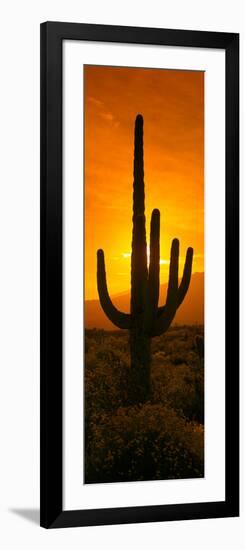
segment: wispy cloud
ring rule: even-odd
[[[108,112],[103,112],[99,115],[101,115],[101,117],[107,121],[108,121],[112,122],[114,119],[114,115],[113,117],[112,113]]]
[[[111,123],[116,127],[120,126],[119,125],[119,122],[113,114],[113,113],[106,109],[104,102],[100,100],[99,100],[93,96],[88,96],[87,101],[98,109],[99,116],[104,120]]]
[[[103,103],[101,100],[99,100],[92,96],[89,96],[87,99],[89,102],[98,107],[103,107],[104,104]]]

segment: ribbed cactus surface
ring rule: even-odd
[[[102,309],[113,324],[121,329],[128,329],[130,334],[131,374],[130,394],[133,401],[142,402],[150,398],[151,337],[162,335],[170,326],[178,308],[183,301],[188,290],[191,277],[193,253],[193,248],[188,248],[186,256],[183,274],[180,284],[178,271],[179,261],[179,239],[173,239],[171,249],[168,287],[165,305],[159,307],[160,271],[160,213],[158,209],[154,209],[151,216],[150,237],[150,251],[149,268],[147,264],[147,249],[145,219],[144,166],[143,151],[143,119],[142,115],[137,115],[135,122],[134,157],[133,202],[133,217],[131,267],[131,290],[130,313],[120,312],[113,304],[109,295],[107,287],[104,254],[103,250],[97,250],[97,284],[99,297]]]

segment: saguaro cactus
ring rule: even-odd
[[[147,264],[147,250],[145,220],[144,169],[143,152],[143,119],[142,115],[137,115],[135,122],[134,160],[133,203],[133,220],[131,266],[131,302],[129,315],[119,311],[113,304],[110,298],[107,287],[104,254],[103,250],[97,250],[97,284],[100,303],[107,317],[120,329],[128,329],[130,333],[131,375],[131,395],[134,401],[142,402],[150,398],[151,338],[163,334],[169,328],[177,310],[183,301],[188,290],[191,277],[193,249],[188,247],[182,279],[180,285],[178,279],[179,249],[179,242],[177,238],[172,241],[169,273],[169,280],[165,306],[158,307],[159,295],[160,253],[160,213],[158,209],[153,210],[151,219],[150,236],[150,253],[149,268]]]

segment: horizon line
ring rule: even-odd
[[[113,298],[125,295],[131,292],[129,287],[127,290],[117,292],[113,294],[112,295]],[[89,299],[84,298],[84,302],[99,301],[99,297],[95,298],[87,298]],[[192,273],[192,277],[195,275],[204,275],[205,273],[205,271],[194,271],[196,272]],[[160,288],[164,285],[168,285],[168,281],[167,281],[160,283]],[[181,278],[180,276],[179,281]]]

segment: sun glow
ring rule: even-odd
[[[150,217],[154,208],[158,208],[161,214],[160,240],[161,252],[160,262],[161,284],[168,281],[171,244],[174,237],[180,240],[179,274],[181,278],[187,248],[191,245],[194,249],[193,272],[204,272],[204,200],[203,163],[204,109],[203,100],[204,76],[202,72],[147,69],[137,69],[97,66],[84,66],[84,85],[85,147],[84,151],[85,167],[84,182],[85,204],[85,300],[98,300],[96,273],[96,253],[99,248],[104,249],[107,281],[111,296],[130,290],[130,269],[132,230],[132,206],[134,123],[136,114],[140,112],[144,117],[144,163],[145,185],[145,209],[147,240],[149,244]],[[147,256],[149,266],[149,246]]]
[[[147,244],[147,264],[149,267],[150,259],[150,248]],[[160,265],[169,265],[170,261],[165,259],[160,258]],[[122,253],[122,257],[125,259],[127,259],[131,258],[131,253],[129,252],[125,253]]]

